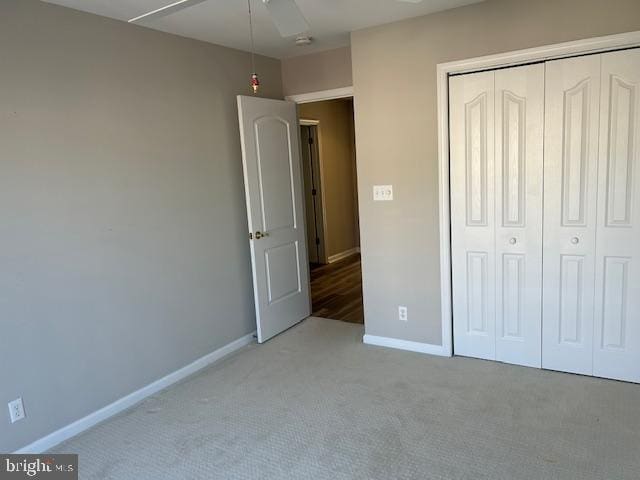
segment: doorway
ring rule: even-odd
[[[352,97],[307,103],[298,105],[300,121],[301,154],[307,233],[307,247],[309,258],[311,299],[313,316],[356,323],[364,323],[357,189],[357,169],[355,159],[355,141]]]

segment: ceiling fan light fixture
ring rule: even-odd
[[[257,94],[260,84],[260,82],[257,74],[252,72],[251,76],[251,80],[250,84],[254,94]]]

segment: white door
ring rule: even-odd
[[[595,295],[593,367],[593,375],[640,382],[640,190],[640,89],[640,49],[606,53],[601,56],[601,83],[598,197],[597,234],[595,261]]]
[[[303,194],[300,164],[299,131],[295,103],[244,96],[238,96],[238,107],[243,161],[243,165],[254,289],[258,342],[263,342],[283,331],[310,315],[310,305],[307,256],[305,234]]]
[[[538,367],[541,363],[541,310],[542,238],[540,226],[542,221],[542,169],[544,66],[539,64],[454,77],[450,79],[451,157],[451,190],[454,335],[455,354]]]
[[[543,343],[542,364],[544,368],[591,375],[592,370],[595,250],[596,230],[600,78],[600,55],[594,55],[546,62],[545,100],[544,217],[543,237],[544,251],[543,274]]]
[[[455,354],[486,359],[496,359],[495,330],[495,303],[496,299],[495,278],[494,123],[494,71],[452,77],[449,82],[450,102],[450,150],[452,275],[454,348]]]
[[[542,248],[543,150],[544,108],[544,63],[495,71],[495,140],[495,162],[496,240],[495,249],[496,271],[496,360],[541,368]]]

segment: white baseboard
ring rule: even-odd
[[[338,261],[360,252],[360,247],[355,247],[348,250],[332,255],[327,258],[327,262],[330,264]]]
[[[392,348],[440,356],[450,356],[445,347],[441,345],[437,345],[384,337],[365,334],[363,337],[363,343],[367,344]]]
[[[154,382],[145,386],[86,416],[41,438],[13,453],[19,454],[32,453],[36,454],[44,452],[107,419],[129,408],[158,392],[212,364],[223,357],[253,342],[255,332],[244,336],[196,360],[190,364],[177,370]]]

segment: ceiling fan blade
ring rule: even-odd
[[[206,1],[207,0],[178,0],[165,6],[143,14],[142,14],[127,21],[130,23],[139,23],[163,17],[184,9]]]
[[[294,0],[262,0],[270,14],[275,25],[282,37],[288,37],[302,33],[309,30],[309,25],[297,5]]]

